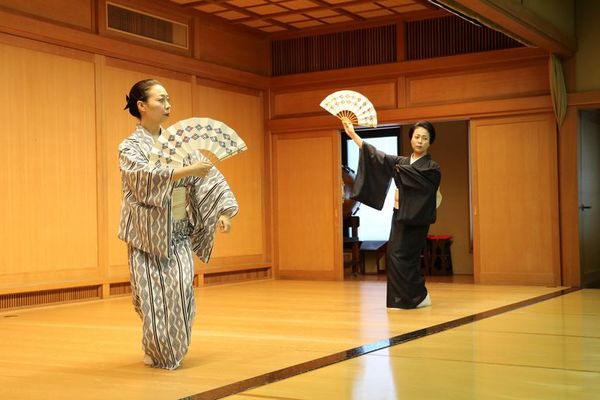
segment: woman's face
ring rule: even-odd
[[[164,87],[160,85],[153,85],[147,93],[147,101],[138,101],[138,107],[143,121],[152,124],[159,124],[166,120],[169,116],[171,111],[171,106],[169,102],[170,99],[168,94]]]
[[[428,149],[430,145],[429,138],[429,132],[425,128],[421,127],[417,127],[413,132],[411,140],[411,146],[415,154],[419,155],[427,153]]]

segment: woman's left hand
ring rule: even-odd
[[[226,233],[230,232],[231,228],[231,222],[229,217],[224,215],[221,215],[218,220],[217,224],[219,229],[221,233]]]

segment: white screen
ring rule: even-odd
[[[360,241],[371,240],[388,240],[390,229],[394,203],[395,184],[391,183],[382,211],[377,210],[360,203],[359,211],[355,214],[360,217],[360,225],[358,231]],[[362,140],[373,145],[378,149],[388,154],[397,155],[398,141],[398,136],[390,136],[388,137],[367,138]],[[358,167],[358,161],[359,153],[358,148],[352,140],[347,141],[348,166],[356,172]]]

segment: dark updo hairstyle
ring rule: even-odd
[[[436,136],[435,128],[434,127],[430,122],[426,121],[418,121],[412,126],[411,127],[408,132],[409,139],[412,139],[413,134],[416,128],[420,127],[425,129],[428,131],[429,135],[429,143],[432,144],[434,143]]]
[[[160,82],[154,79],[145,79],[134,84],[131,89],[128,95],[126,95],[126,105],[124,110],[128,110],[131,115],[141,120],[141,115],[138,109],[137,104],[138,101],[146,102],[148,92],[152,87],[156,85],[160,85]]]

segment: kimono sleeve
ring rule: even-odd
[[[436,195],[441,179],[441,174],[439,166],[434,162],[422,162],[417,166],[418,161],[410,165],[398,164],[396,167],[395,181],[399,191],[399,211],[396,215],[397,221],[410,225],[428,225],[434,223],[437,215],[436,210]]]
[[[191,187],[191,194],[189,210],[190,220],[193,226],[193,231],[191,235],[192,249],[203,262],[208,262],[211,254],[214,243],[217,221],[222,214],[232,218],[238,213],[239,208],[235,197],[224,177],[217,168],[213,167],[205,177],[196,179],[195,183]]]
[[[441,175],[439,166],[435,165],[431,165],[425,168],[420,168],[413,165],[401,165],[399,164],[395,166],[397,173],[396,179],[398,180],[398,187],[403,187],[412,189],[413,191],[426,192],[437,191],[441,180]]]
[[[364,204],[379,210],[383,208],[386,196],[390,186],[391,180],[394,174],[394,166],[397,161],[397,156],[389,155],[377,149],[373,146],[364,141],[360,152],[358,170],[353,188],[352,197],[358,201]]]
[[[130,147],[121,147],[119,150],[119,157],[121,174],[124,186],[128,188],[135,201],[140,204],[160,207],[165,206],[172,193],[173,185],[172,175],[173,169],[150,165],[140,154]]]

